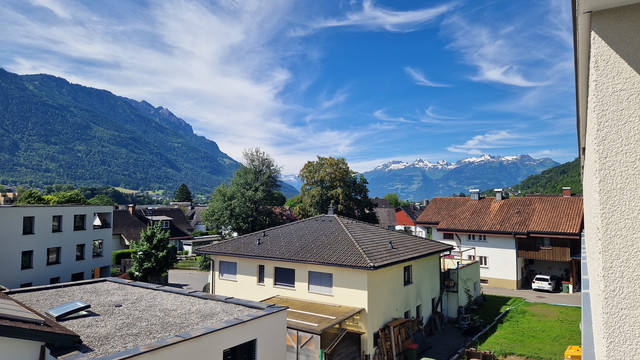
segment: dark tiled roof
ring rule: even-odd
[[[123,210],[119,209],[113,211],[113,234],[120,234],[130,241],[135,241],[139,240],[141,231],[145,230],[151,221],[146,217],[157,216],[165,216],[171,218],[171,225],[169,229],[171,239],[190,238],[193,228],[184,212],[179,208],[161,208],[136,208],[133,216],[128,209]]]
[[[335,215],[323,215],[241,236],[199,248],[197,252],[220,255],[267,259],[369,269],[373,269],[450,250],[451,246],[423,238],[385,229],[378,226]],[[388,247],[391,240],[393,248]]]
[[[531,233],[577,234],[581,232],[583,220],[583,199],[579,197],[514,197],[496,201],[494,197],[483,198],[479,200],[471,200],[467,198],[450,197],[446,198],[434,198],[418,218],[417,223],[437,225],[438,230],[465,230],[473,232],[504,233],[518,233],[522,234]]]
[[[401,206],[400,209],[406,213],[408,217],[414,221],[416,221],[419,216],[422,212],[423,210],[413,205],[409,205],[407,206]]]
[[[396,212],[394,208],[376,207],[378,208],[374,208],[375,213],[378,220],[378,225],[382,227],[387,228],[391,226],[395,227],[397,225]]]
[[[373,203],[374,203],[376,208],[391,208],[391,206],[389,202],[386,199],[382,198],[377,198],[377,197],[371,199]]]

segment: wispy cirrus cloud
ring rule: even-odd
[[[448,151],[456,153],[462,153],[472,155],[479,155],[487,153],[492,149],[498,149],[518,146],[522,144],[523,136],[515,134],[507,130],[501,130],[499,131],[491,131],[485,134],[477,135],[460,145],[452,145],[447,148]]]
[[[411,32],[432,23],[444,14],[450,11],[456,7],[457,3],[453,2],[433,7],[416,10],[400,11],[390,10],[378,5],[372,0],[363,0],[360,6],[354,5],[358,2],[352,2],[353,10],[348,12],[343,17],[324,19],[309,23],[307,26],[295,29],[290,33],[297,36],[306,35],[312,32],[327,28],[352,27],[370,31]]]
[[[433,82],[427,79],[426,78],[422,71],[409,67],[405,67],[404,69],[407,74],[413,79],[414,83],[421,86],[432,87],[448,87],[449,85]]]
[[[384,121],[390,122],[409,123],[413,123],[414,121],[409,120],[401,116],[397,117],[390,116],[386,114],[386,109],[379,109],[375,111],[374,110],[373,116],[378,119]]]

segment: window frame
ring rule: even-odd
[[[85,260],[86,258],[85,251],[86,253],[86,246],[83,242],[82,244],[76,244],[76,261],[78,261]],[[79,254],[78,250],[80,246],[82,249],[80,258],[78,255]]]
[[[278,267],[274,267],[274,286],[279,287],[294,289],[295,287],[295,269],[291,268]],[[282,276],[286,276],[288,281],[292,273],[293,276],[292,283],[282,281]]]
[[[86,230],[86,214],[75,214],[74,217],[73,231],[79,231]],[[78,219],[82,219],[82,223],[81,227],[77,224],[79,223]]]
[[[260,285],[265,285],[265,266],[261,264],[259,264],[257,270],[257,284]]]
[[[32,250],[26,250],[21,252],[21,270],[33,269],[33,255],[34,251]],[[29,261],[28,265],[25,265],[25,255],[28,255],[29,257]]]
[[[308,271],[308,292],[325,295],[333,295],[333,273],[322,272],[316,271]],[[327,286],[322,283],[327,281],[328,278],[331,286]],[[320,282],[312,284],[312,273],[314,277],[314,282]]]
[[[104,240],[102,239],[94,239],[92,243],[92,258],[98,258],[103,257],[104,253],[103,244],[104,246]],[[99,254],[97,251],[96,253],[96,248],[100,249]],[[99,246],[97,248],[95,244],[99,244]]]
[[[412,272],[412,265],[408,265],[403,267],[403,280],[404,286],[407,286],[412,284],[413,283]]]
[[[24,216],[23,219],[23,230],[22,234],[25,235],[30,235],[35,234],[35,216]],[[26,227],[28,218],[30,221],[30,230],[27,230]]]
[[[449,232],[443,232],[442,235],[443,235],[442,239],[445,240],[454,240],[454,234]]]
[[[59,246],[57,247],[53,247],[47,248],[47,259],[46,264],[47,266],[60,264],[61,262],[60,255],[61,257],[61,247]],[[52,262],[52,257],[51,250],[55,251],[55,257]]]
[[[52,233],[55,233],[62,232],[62,224],[63,216],[61,215],[53,215],[52,218]]]
[[[162,229],[166,229],[170,228],[171,222],[168,220],[162,220],[160,225]]]
[[[233,281],[237,281],[237,262],[228,261],[220,260],[218,263],[218,277],[223,280]],[[223,266],[225,270],[223,273]],[[233,269],[233,271],[229,270]]]
[[[60,276],[56,276],[58,277],[54,277],[50,278],[50,285],[53,284],[57,284],[61,282]]]

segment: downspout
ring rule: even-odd
[[[457,233],[454,233],[455,237],[457,238],[460,245],[459,246],[459,255],[460,259],[458,260],[462,261],[463,260],[462,257],[462,247],[461,242],[462,242]]]
[[[215,268],[214,263],[215,263],[213,258],[211,258],[210,265],[210,275],[209,273],[210,279],[210,294],[215,294],[215,281],[214,270]]]
[[[512,235],[514,239],[515,245],[515,253],[516,267],[515,271],[516,271],[515,277],[516,281],[516,290],[520,289],[520,284],[522,279],[518,280],[518,275],[520,272],[518,258],[518,240],[517,240],[515,232]]]

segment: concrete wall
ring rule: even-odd
[[[469,300],[465,288],[469,290],[469,294],[474,298],[481,294],[480,277],[480,267],[478,261],[462,261],[458,267],[458,261],[450,259],[443,259],[444,268],[449,269],[453,272],[457,272],[457,282],[456,284],[457,292],[447,292],[447,313],[444,315],[453,318],[457,317],[457,310],[459,306],[466,306]]]
[[[600,11],[594,11],[591,16],[591,44],[589,68],[589,80],[583,181],[584,185],[585,235],[588,260],[595,355],[596,359],[622,359],[636,353],[636,342],[640,335],[638,298],[640,300],[640,243],[635,239],[640,223],[640,204],[635,195],[640,188],[640,4]]]
[[[280,311],[272,314],[248,321],[207,334],[174,344],[170,346],[133,357],[140,360],[204,359],[222,360],[224,350],[251,340],[256,339],[256,359],[261,360],[286,359],[286,311]]]
[[[84,272],[84,279],[89,279],[93,268],[110,266],[111,258],[112,228],[93,229],[94,213],[108,213],[111,222],[112,206],[60,206],[18,206],[0,207],[0,243],[2,247],[0,254],[0,284],[9,288],[16,288],[25,283],[32,283],[33,286],[49,284],[51,278],[60,277],[60,282],[66,282],[71,281],[71,274]],[[61,247],[59,264],[47,265],[47,248]],[[33,250],[33,268],[21,270],[21,261],[22,251]],[[34,234],[23,235],[23,219],[27,215],[35,218]],[[94,258],[92,254],[93,240],[103,239],[103,256]],[[74,218],[75,214],[85,214],[85,230],[74,231]],[[53,215],[62,215],[62,232],[52,232],[52,219]],[[84,260],[76,260],[76,244],[85,244],[85,255]]]

